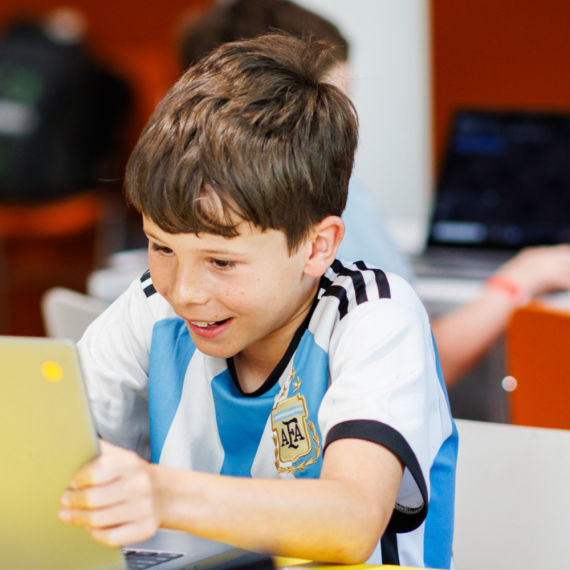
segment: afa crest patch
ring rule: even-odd
[[[292,473],[296,471],[302,471],[307,467],[317,462],[321,451],[319,438],[312,422],[308,421],[308,413],[305,399],[300,393],[277,402],[271,413],[271,421],[274,434],[273,438],[275,446],[275,465],[279,473]],[[313,441],[315,445],[315,452],[314,456],[298,465],[282,466],[281,463],[294,463],[302,457],[309,455],[313,448]]]

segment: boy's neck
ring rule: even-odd
[[[243,393],[252,393],[259,389],[264,383],[285,354],[297,330],[310,312],[320,284],[317,282],[309,295],[292,317],[286,324],[259,341],[243,350],[233,357],[238,380]]]

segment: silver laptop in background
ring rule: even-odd
[[[414,270],[421,276],[455,277],[485,279],[524,247],[570,242],[570,115],[548,113],[465,110],[456,113],[453,120],[448,146],[429,225],[427,247],[422,255],[414,259]]]
[[[260,570],[272,570],[272,558],[231,547],[225,544],[174,531],[161,530],[150,540],[124,549],[110,548],[95,542],[83,529],[63,524],[57,517],[60,496],[79,467],[98,455],[97,435],[94,429],[75,347],[71,341],[0,336],[0,456],[3,460],[0,475],[0,568],[10,570],[143,570],[149,568],[159,570],[207,570],[214,568],[221,570],[252,566]]]

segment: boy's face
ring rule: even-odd
[[[192,233],[170,234],[165,232],[149,219],[144,217],[144,230],[148,237],[151,274],[155,288],[169,303],[175,312],[185,320],[193,340],[200,351],[206,354],[222,358],[234,356],[246,349],[252,349],[279,341],[283,331],[292,329],[291,336],[307,313],[318,286],[318,279],[308,276],[304,271],[310,248],[305,242],[290,256],[283,231],[270,230],[263,232],[245,222],[239,225],[240,236],[231,238],[205,233],[197,235]]]

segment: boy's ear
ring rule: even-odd
[[[305,265],[304,273],[311,277],[320,278],[334,262],[338,248],[339,247],[345,232],[345,225],[339,216],[329,216],[314,226],[309,236],[307,245],[308,249],[308,254]]]

